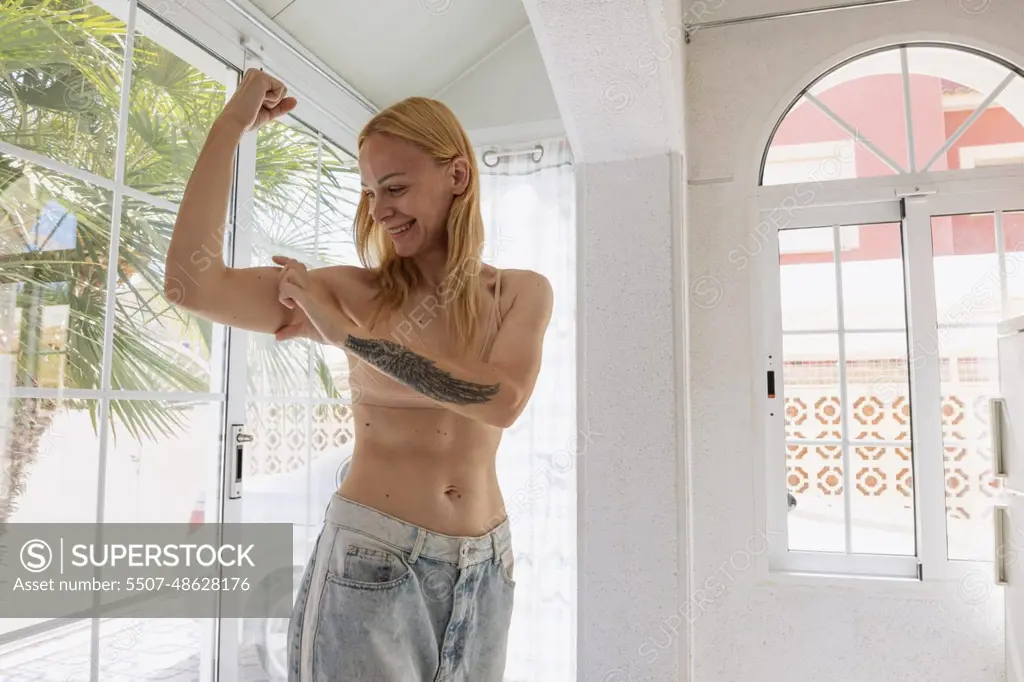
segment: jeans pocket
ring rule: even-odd
[[[380,543],[367,538],[348,540],[344,545],[344,553],[339,562],[333,559],[325,577],[333,583],[357,589],[370,589],[379,590],[397,587],[409,579],[411,575],[411,569],[402,556],[396,551]]]
[[[501,554],[500,565],[501,575],[504,580],[510,587],[515,588],[516,584],[514,578],[514,554],[513,550],[510,546]]]
[[[421,622],[422,602],[417,593],[414,572],[400,551],[367,535],[340,530],[325,571],[325,582],[317,603],[318,621],[313,635],[312,652],[313,682],[334,682],[342,680],[412,680],[427,679],[423,661],[436,654],[436,648],[421,646],[422,633],[430,630],[430,622]]]

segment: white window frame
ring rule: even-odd
[[[752,258],[755,269],[750,279],[755,333],[759,337],[754,345],[755,427],[766,445],[756,463],[763,483],[754,501],[771,549],[760,557],[759,576],[763,583],[860,584],[867,580],[905,590],[909,584],[926,590],[959,580],[971,572],[991,573],[992,562],[952,561],[947,558],[947,525],[945,503],[945,471],[942,457],[926,457],[921,453],[942,452],[939,359],[933,355],[921,361],[914,356],[913,348],[929,347],[925,339],[933,338],[937,322],[931,242],[931,217],[937,215],[1024,210],[1024,167],[1004,167],[954,171],[938,171],[886,177],[758,187],[748,204],[748,220],[762,244],[763,257]],[[906,293],[908,305],[908,337],[914,447],[913,470],[917,551],[915,556],[887,556],[788,551],[788,541],[784,378],[781,374],[782,349],[778,229],[871,223],[902,222]],[[775,371],[775,399],[769,399],[765,389],[767,371]]]

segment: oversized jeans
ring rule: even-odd
[[[514,593],[512,548],[508,520],[481,537],[453,537],[431,532],[335,494],[327,507],[324,524],[302,578],[288,631],[289,682],[502,682]]]

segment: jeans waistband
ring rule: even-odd
[[[325,513],[325,521],[372,537],[408,554],[409,561],[413,562],[421,556],[458,565],[461,568],[487,560],[498,561],[505,551],[511,549],[510,521],[508,516],[496,527],[484,535],[472,537],[449,536],[425,529],[334,493]]]

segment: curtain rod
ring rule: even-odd
[[[496,167],[501,159],[520,156],[530,156],[535,163],[542,161],[544,153],[544,148],[541,144],[537,144],[527,149],[504,151],[496,151],[492,148],[482,153],[482,161],[484,165],[490,168]]]
[[[777,19],[811,15],[837,11],[910,2],[914,0],[855,0],[855,1],[802,10],[783,11],[732,19],[728,19],[690,24],[684,24],[684,34],[686,42],[689,42],[691,35],[699,30],[751,23]]]
[[[252,23],[267,36],[286,49],[305,64],[355,100],[372,115],[378,113],[378,108],[350,85],[329,72],[293,46],[266,25],[250,11],[234,0],[222,0]]]

